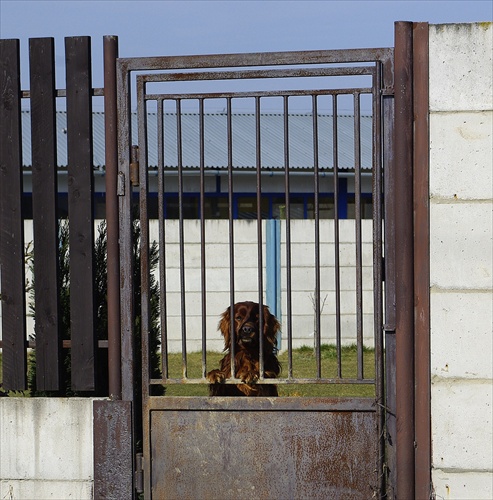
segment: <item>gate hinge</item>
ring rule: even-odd
[[[135,488],[137,492],[138,493],[142,493],[144,491],[143,484],[144,483],[143,476],[144,469],[143,468],[143,454],[141,453],[137,453],[135,457],[135,464],[136,468],[135,473]]]
[[[130,173],[130,181],[133,186],[139,186],[139,159],[138,161],[139,153],[139,147],[134,144],[131,148],[131,152]]]
[[[381,90],[381,94],[384,96],[393,96],[395,92],[393,86],[386,86]]]

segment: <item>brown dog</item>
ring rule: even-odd
[[[234,316],[232,320],[229,307],[222,315],[218,327],[224,338],[224,349],[226,353],[220,363],[220,369],[211,370],[206,376],[210,382],[209,390],[210,396],[278,396],[276,385],[267,384],[255,384],[260,375],[259,358],[259,303],[247,302],[237,302],[234,306]],[[275,354],[277,342],[276,335],[281,327],[275,316],[271,314],[268,307],[263,306],[263,344],[264,378],[276,378],[282,369]],[[231,378],[231,320],[233,323],[235,343],[234,353],[236,377],[242,380],[243,384],[234,385],[223,383],[226,379]]]

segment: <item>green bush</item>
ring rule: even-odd
[[[59,391],[37,391],[36,386],[36,351],[34,348],[28,355],[28,387],[30,396],[108,396],[108,353],[106,349],[97,349],[96,366],[96,390],[88,394],[73,391],[71,387],[71,372],[70,349],[62,349],[61,387]],[[105,220],[98,225],[94,248],[94,301],[96,309],[95,320],[96,337],[98,341],[107,339],[108,321],[107,298],[107,230]],[[59,226],[59,292],[62,339],[67,340],[71,339],[70,324],[70,280],[69,221],[61,220]],[[152,272],[157,267],[158,257],[157,245],[154,241],[149,250],[149,267],[151,272],[150,289],[150,351],[151,372],[153,377],[160,377],[159,360],[159,286]],[[140,331],[141,317],[141,299],[140,287],[135,286],[135,325],[134,329],[135,369],[136,376],[135,387],[138,395],[141,389],[141,335]],[[140,281],[140,229],[137,220],[133,226],[134,283],[138,285]],[[26,283],[29,296],[29,313],[34,316],[35,310],[34,283]],[[29,243],[26,253],[27,266],[33,271],[35,249]],[[35,333],[31,338],[35,341]]]

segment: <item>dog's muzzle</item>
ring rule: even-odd
[[[242,343],[251,343],[254,339],[256,331],[255,327],[250,324],[246,324],[244,325],[243,325],[240,331],[240,336],[239,341]]]

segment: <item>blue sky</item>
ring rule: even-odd
[[[50,36],[55,38],[57,70],[63,69],[65,36],[91,35],[94,56],[93,83],[95,87],[102,86],[102,36],[107,35],[119,35],[119,53],[123,57],[298,50],[380,47],[393,45],[394,21],[426,21],[432,24],[491,21],[493,17],[492,1],[459,0],[449,1],[278,1],[271,0],[257,1],[146,1],[93,0],[89,1],[0,0],[0,37],[21,39],[22,75],[23,89],[28,87],[27,59],[29,38]],[[63,87],[62,71],[58,71],[57,86]]]

